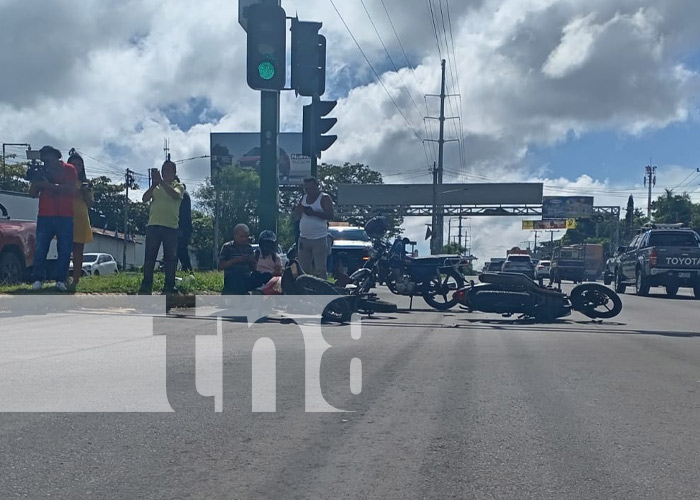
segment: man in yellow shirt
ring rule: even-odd
[[[163,256],[165,264],[165,283],[163,294],[175,293],[175,277],[177,262],[179,210],[184,191],[184,186],[176,181],[176,166],[174,162],[168,160],[163,163],[160,173],[157,169],[152,169],[152,185],[142,198],[143,202],[151,202],[148,222],[146,230],[145,255],[143,272],[144,276],[138,293],[151,295],[152,291],[154,269],[161,243],[163,247]]]

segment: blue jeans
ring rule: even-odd
[[[42,281],[46,280],[46,261],[49,249],[54,236],[57,238],[57,257],[54,280],[64,282],[66,282],[68,275],[73,242],[73,217],[45,216],[37,217],[36,242],[34,261],[34,281]]]

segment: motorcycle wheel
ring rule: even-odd
[[[608,319],[616,316],[622,311],[622,303],[620,297],[609,288],[599,284],[593,283],[589,283],[575,287],[570,294],[570,298],[573,309],[592,319]]]
[[[369,313],[393,313],[398,311],[398,307],[396,304],[378,299],[373,299],[361,297],[358,301],[358,310],[363,311]]]
[[[458,303],[458,299],[453,296],[454,292],[464,287],[464,278],[459,272],[452,268],[450,268],[439,274],[439,278],[435,277],[430,280],[429,289],[423,296],[426,303],[435,309],[443,311],[452,308]]]
[[[298,293],[304,295],[322,295],[326,296],[341,295],[331,284],[324,280],[308,275],[300,275],[295,281],[295,287]],[[343,296],[330,302],[323,310],[322,317],[328,321],[339,322],[343,323],[349,321],[353,312],[346,297]]]

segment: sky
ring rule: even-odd
[[[445,182],[543,182],[547,195],[594,195],[596,205],[625,205],[629,194],[645,209],[644,166],[657,165],[656,195],[666,188],[689,192],[700,202],[700,163],[696,158],[700,133],[700,30],[700,1],[683,0],[281,0],[288,16],[322,22],[328,45],[327,99],[337,99],[335,132],[340,138],[323,156],[323,162],[361,162],[383,173],[387,183],[431,183],[429,168],[436,159],[437,125],[424,117],[439,114],[439,100],[426,94],[440,94],[440,59],[447,60],[447,113],[446,138],[459,140],[445,145]],[[118,176],[128,167],[142,175],[163,162],[163,140],[168,138],[173,160],[184,160],[209,155],[209,132],[250,132],[259,127],[259,95],[247,87],[245,76],[246,35],[238,21],[237,1],[73,0],[39,2],[0,0],[0,141],[8,143],[52,144],[67,152],[72,146],[85,153],[88,174]],[[471,250],[482,260],[503,255],[506,249],[533,240],[534,234],[521,230],[520,218],[471,218]],[[301,108],[309,99],[282,93],[282,131],[301,131]],[[180,162],[179,175],[192,188],[209,176],[208,158]],[[425,218],[406,218],[405,235],[420,242],[419,251],[426,255]]]

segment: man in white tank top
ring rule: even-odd
[[[316,178],[306,178],[304,182],[305,195],[301,198],[293,213],[293,218],[300,221],[300,238],[298,244],[298,259],[302,269],[308,273],[323,279],[327,279],[326,265],[328,253],[327,239],[328,231],[328,221],[332,220],[334,216],[333,202],[329,195],[321,192]]]

